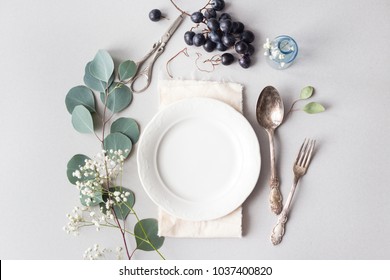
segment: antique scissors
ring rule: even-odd
[[[138,93],[142,92],[148,88],[150,84],[153,70],[153,66],[155,62],[158,58],[164,51],[167,43],[173,34],[181,24],[184,18],[185,14],[183,12],[172,24],[169,28],[164,34],[158,42],[154,43],[153,47],[142,59],[135,63],[136,65],[136,72],[134,76],[128,81],[130,89],[134,92]],[[144,63],[150,59],[151,58],[150,62],[146,66],[145,68],[141,69]],[[136,81],[138,81],[137,84],[141,84],[143,87],[134,88]],[[143,82],[139,81],[142,77],[142,80],[146,80],[146,84],[143,85]]]

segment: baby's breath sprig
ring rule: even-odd
[[[65,103],[68,111],[72,116],[72,125],[78,132],[94,134],[100,143],[102,151],[92,158],[82,154],[77,154],[70,159],[67,165],[67,176],[70,182],[75,185],[79,193],[80,202],[82,206],[77,206],[73,209],[71,214],[67,214],[68,223],[63,229],[69,234],[78,235],[81,229],[85,227],[94,227],[98,232],[103,228],[118,228],[123,240],[124,250],[129,260],[136,250],[156,251],[160,257],[165,259],[159,250],[164,242],[164,238],[157,235],[157,219],[140,219],[134,209],[135,195],[131,190],[122,186],[122,182],[118,182],[118,178],[122,179],[124,162],[131,154],[132,147],[138,140],[140,135],[139,126],[133,118],[119,118],[113,121],[114,115],[128,107],[133,99],[132,91],[124,84],[135,75],[136,66],[134,62],[129,60],[123,62],[119,65],[117,80],[114,71],[114,63],[109,53],[100,49],[92,61],[85,66],[84,85],[73,87],[66,96]],[[102,249],[97,245],[86,250],[84,255],[84,259],[102,259],[109,250]],[[135,220],[134,231],[126,229],[126,218],[131,215]],[[95,95],[99,95],[103,106],[102,114],[98,114],[95,103]],[[127,241],[128,235],[134,237],[136,245],[131,253]],[[100,119],[101,137],[96,132],[94,123]],[[93,119],[92,114],[98,115]]]

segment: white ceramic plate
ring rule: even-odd
[[[261,163],[259,144],[253,129],[244,116],[228,105],[219,101],[208,98],[190,98],[172,104],[160,111],[145,128],[139,142],[137,158],[140,180],[145,190],[152,200],[169,214],[187,220],[208,220],[221,217],[231,212],[240,206],[252,191],[258,179]]]

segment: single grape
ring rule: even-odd
[[[154,9],[149,12],[149,19],[152,21],[156,22],[160,20],[162,16],[161,11],[158,9]]]
[[[209,37],[212,42],[216,43],[221,42],[221,34],[220,36],[219,32],[215,31],[211,31],[209,34]]]
[[[248,49],[246,53],[247,54],[250,56],[254,54],[255,50],[254,46],[252,44],[248,43],[247,46],[248,44]]]
[[[221,55],[221,63],[224,65],[228,65],[232,64],[235,60],[234,56],[230,53],[225,53]]]
[[[232,27],[231,33],[232,32],[234,34],[241,34],[244,30],[245,27],[243,23],[241,22],[233,22]]]
[[[254,33],[252,31],[246,30],[241,33],[241,39],[247,43],[252,43],[254,41],[255,37]]]
[[[207,39],[203,46],[203,49],[204,47],[205,51],[210,52],[214,51],[216,47],[216,43],[215,43],[209,39]]]
[[[224,9],[225,5],[225,1],[223,0],[212,0],[210,4],[211,4],[211,7],[217,11],[220,11]]]
[[[203,21],[204,17],[202,13],[198,11],[199,12],[196,12],[192,13],[191,18],[191,20],[195,23],[199,23]]]
[[[243,41],[240,41],[235,44],[235,51],[239,54],[245,54],[248,50],[248,45],[247,43]]]
[[[191,46],[192,44],[193,46],[193,40],[195,33],[196,32],[191,31],[187,31],[186,33],[185,31],[184,38],[186,44]]]
[[[224,34],[221,39],[222,43],[227,47],[232,47],[235,43],[235,39],[234,35],[227,33],[229,34]]]
[[[204,17],[207,19],[216,18],[217,16],[216,10],[215,10],[212,8],[207,8],[205,12],[204,13]]]
[[[228,48],[221,42],[217,42],[217,44],[216,49],[222,52],[226,51]]]
[[[251,63],[251,59],[250,59],[249,55],[243,55],[239,60],[239,62],[238,60],[240,66],[246,69],[247,68],[249,68]]]
[[[220,26],[221,31],[226,32],[224,33],[229,33],[232,27],[232,21],[228,19],[223,19],[225,20],[221,20],[219,24]]]
[[[230,14],[228,13],[222,13],[219,18],[220,21],[226,19],[232,20],[232,18]]]
[[[198,47],[203,45],[204,44],[206,40],[203,34],[201,33],[197,33],[199,34],[195,34],[193,38],[193,44]]]
[[[207,21],[207,27],[212,31],[216,31],[220,28],[220,24],[217,19],[213,18],[212,18]]]

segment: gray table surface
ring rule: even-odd
[[[229,67],[218,66],[213,73],[199,72],[194,65],[194,56],[187,59],[180,58],[171,65],[176,77],[238,82],[244,85],[244,113],[256,132],[260,142],[262,157],[262,168],[257,186],[244,204],[243,239],[166,239],[162,251],[168,259],[390,259],[390,178],[389,174],[390,142],[389,78],[390,52],[390,2],[385,0],[371,1],[314,1],[310,0],[270,1],[230,0],[225,9],[256,33],[255,45],[257,52],[254,65],[246,71],[236,64]],[[109,249],[121,245],[120,233],[106,229],[99,233],[86,229],[77,237],[68,236],[61,230],[67,221],[65,216],[77,203],[77,192],[65,176],[66,162],[76,153],[95,154],[100,148],[93,136],[80,134],[74,131],[64,104],[65,95],[70,88],[82,83],[84,65],[92,59],[98,49],[108,49],[116,62],[140,58],[163,33],[171,21],[150,22],[148,12],[153,8],[160,8],[171,20],[179,14],[169,1],[110,1],[96,0],[42,1],[0,0],[0,27],[1,133],[0,142],[3,158],[0,162],[0,206],[0,259],[80,259],[85,249],[97,243]],[[302,87],[312,85],[316,90],[313,100],[323,103],[328,110],[315,116],[296,111],[277,132],[277,140],[282,191],[286,197],[292,181],[292,164],[299,145],[306,136],[318,139],[318,149],[308,174],[301,181],[284,241],[275,248],[268,239],[276,218],[269,210],[267,205],[269,167],[268,140],[264,130],[258,126],[255,117],[255,103],[260,92],[266,85],[273,85],[279,90],[287,108],[297,98]],[[187,18],[172,39],[156,64],[151,87],[143,94],[134,96],[133,104],[120,115],[135,118],[143,129],[158,109],[157,81],[165,76],[166,61],[184,47],[183,35],[193,24]],[[262,45],[267,37],[271,38],[286,33],[295,38],[301,48],[296,63],[286,70],[278,71],[269,67],[262,54]],[[126,164],[125,184],[136,192],[138,211],[141,217],[157,217],[156,207],[145,193],[138,179],[134,155]],[[178,4],[191,12],[202,6],[204,1],[194,1],[190,4],[177,0]],[[134,259],[158,259],[157,254],[138,252]]]

